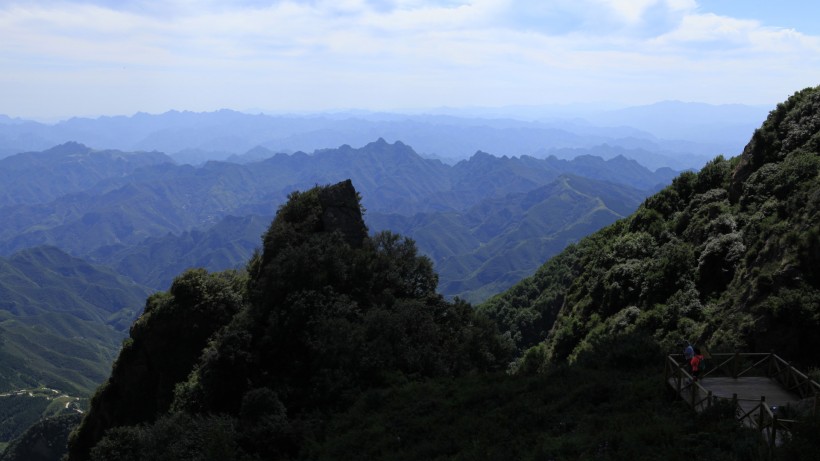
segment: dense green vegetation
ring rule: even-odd
[[[110,373],[110,364],[116,356],[127,329],[144,303],[148,290],[106,269],[93,266],[80,259],[74,258],[53,247],[42,247],[22,251],[8,258],[0,258],[0,443],[9,442],[41,418],[74,411],[76,398],[86,399]],[[53,390],[41,391],[45,387]]]
[[[494,332],[493,326],[462,302],[449,303],[434,293],[436,280],[428,259],[417,256],[413,243],[389,232],[367,237],[350,183],[292,195],[265,236],[263,251],[249,262],[247,278],[235,273],[187,272],[179,276],[168,293],[153,296],[115,365],[111,378],[93,399],[92,409],[72,441],[72,459],[334,459],[354,457],[361,459],[564,459],[598,454],[606,459],[650,459],[662,453],[679,460],[690,454],[692,441],[707,436],[702,445],[722,459],[729,455],[756,451],[755,438],[716,413],[697,418],[683,405],[671,407],[660,383],[661,350],[646,338],[632,338],[619,345],[606,345],[607,354],[587,354],[583,367],[552,369],[546,375],[504,374],[511,343]],[[193,315],[201,329],[188,333],[181,326]],[[649,419],[650,424],[629,424]]]
[[[58,461],[66,451],[66,447],[69,433],[80,423],[83,415],[73,412],[39,420],[26,430],[24,434],[10,443],[4,452],[0,451],[0,461]]]
[[[545,264],[536,274],[476,309],[461,300],[449,301],[435,292],[438,281],[429,258],[420,256],[414,242],[388,231],[368,236],[357,194],[350,181],[291,194],[264,235],[262,249],[251,258],[243,272],[185,271],[168,290],[150,297],[108,379],[93,398],[90,411],[70,440],[71,460],[224,459],[598,459],[604,460],[671,459],[762,460],[757,437],[734,422],[731,409],[719,404],[699,416],[666,394],[661,374],[663,358],[684,337],[713,349],[775,350],[803,365],[818,365],[820,229],[820,88],[801,91],[774,110],[738,159],[716,158],[697,173],[684,173],[629,216],[578,242]],[[818,423],[805,421],[774,453],[775,458],[807,459],[817,454]]]
[[[48,435],[41,437],[42,441],[36,441],[36,445],[56,446],[52,456],[47,459],[57,459],[65,452],[68,433],[71,427],[78,425],[81,419],[80,412],[83,408],[87,408],[88,400],[76,397],[72,397],[53,389],[43,388],[14,391],[10,393],[0,394],[0,460],[3,460],[2,454],[9,441],[13,441],[9,453],[15,452],[18,447],[31,445],[31,431],[42,433],[44,428],[32,429],[43,421],[59,418],[70,422],[62,434],[55,437]],[[9,459],[35,459],[28,456]],[[37,451],[43,451],[41,446]]]
[[[172,448],[160,444],[177,442],[162,436],[155,447],[127,447],[138,442],[142,429],[117,428],[103,439],[107,428],[154,423],[158,434],[186,434],[221,441],[217,446],[191,445],[187,435],[180,450],[222,450],[225,459],[243,454],[265,457],[298,455],[322,425],[326,415],[353,402],[363,391],[387,387],[393,383],[503,369],[509,361],[509,345],[494,333],[494,327],[463,302],[448,302],[435,292],[437,279],[429,259],[419,256],[413,242],[387,232],[368,237],[357,196],[350,181],[291,195],[264,236],[262,251],[249,261],[246,283],[239,274],[209,274],[203,271],[188,272],[177,278],[169,293],[153,295],[114,366],[111,377],[93,398],[91,410],[73,439],[71,458],[108,459]],[[198,319],[198,329],[187,326],[191,317]]]
[[[80,259],[74,258],[53,247],[41,247],[20,252],[6,259],[0,257],[0,382],[0,393],[23,388],[49,387],[78,396],[89,395],[110,372],[110,363],[116,355],[127,328],[136,316],[149,291],[107,269],[93,266]]]
[[[7,441],[12,440],[23,432],[23,430],[38,420],[46,410],[50,402],[45,396],[35,397],[31,397],[27,394],[22,395],[16,395],[0,396],[0,436],[0,440]]]
[[[637,331],[651,335],[665,350],[674,351],[682,338],[708,346],[714,351],[775,351],[807,367],[820,363],[818,331],[820,327],[820,237],[820,179],[820,89],[806,89],[778,106],[755,134],[741,157],[730,159],[716,158],[697,173],[683,173],[668,187],[646,200],[633,215],[587,237],[548,262],[534,275],[479,308],[494,319],[513,337],[519,350],[529,358],[540,357],[548,363],[574,362],[583,352],[596,349],[600,343]]]
[[[418,460],[572,460],[576,459],[607,460],[699,460],[749,460],[758,458],[757,435],[735,424],[727,408],[717,407],[708,413],[695,415],[683,403],[671,401],[658,384],[663,378],[657,374],[657,367],[638,367],[625,374],[623,369],[592,370],[579,367],[564,367],[542,375],[530,376],[484,375],[448,381],[428,381],[368,394],[330,422],[326,436],[303,458],[325,460],[351,459]]]

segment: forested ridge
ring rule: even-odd
[[[800,91],[774,110],[738,158],[715,158],[699,172],[681,173],[670,186],[645,200],[636,213],[570,246],[516,286],[475,308],[460,300],[448,301],[436,293],[437,278],[429,259],[419,255],[413,242],[389,231],[368,236],[358,195],[349,181],[292,193],[263,237],[263,244],[244,270],[212,273],[199,269],[179,274],[170,290],[150,297],[107,381],[92,399],[91,410],[71,438],[69,460],[253,459],[692,459],[694,446],[700,459],[760,459],[757,435],[736,424],[727,406],[696,414],[664,393],[661,360],[685,338],[717,350],[776,351],[806,367],[819,365],[817,334],[820,318],[820,217],[820,87]],[[818,424],[807,420],[775,454],[777,459],[804,459],[817,454]]]
[[[137,434],[124,427],[107,433],[107,429],[143,423],[169,424],[182,432],[215,431],[222,437],[216,447],[178,447],[182,450],[221,450],[226,459],[248,456],[272,457],[297,455],[315,431],[321,431],[323,414],[348,406],[360,393],[396,382],[503,369],[510,357],[508,345],[496,335],[491,323],[476,316],[468,303],[447,301],[435,292],[437,278],[428,259],[417,255],[413,242],[386,231],[368,238],[355,190],[350,181],[291,195],[264,236],[262,251],[250,260],[246,274],[191,271],[179,276],[168,293],[153,296],[132,330],[108,381],[92,399],[92,407],[73,440],[71,455],[73,459],[127,459],[123,449],[142,457],[152,450],[164,451],[169,447],[126,447]]]
[[[545,264],[536,274],[482,305],[479,310],[494,319],[516,342],[519,352],[527,351],[527,366],[546,366],[551,363],[573,362],[602,343],[627,335],[644,334],[670,352],[684,339],[708,346],[715,351],[775,351],[806,367],[820,365],[818,330],[820,326],[820,182],[820,90],[812,88],[797,93],[774,110],[754,135],[741,156],[729,159],[717,157],[697,173],[687,172],[674,179],[671,185],[649,198],[630,216],[578,242]]]

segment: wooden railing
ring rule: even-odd
[[[767,403],[763,395],[756,405],[748,410],[743,410],[740,403],[736,395],[732,398],[735,400],[735,412],[738,421],[746,426],[759,431],[761,438],[765,445],[766,451],[770,455],[775,446],[779,444],[792,429],[797,422],[797,420],[781,418]]]
[[[665,380],[676,392],[683,399],[698,412],[710,407],[720,400],[730,401],[738,421],[746,426],[759,431],[767,452],[770,456],[773,449],[790,431],[797,421],[781,417],[767,404],[765,396],[754,400],[738,398],[736,393],[730,398],[714,396],[712,391],[704,387],[701,380],[695,381],[689,372],[682,354],[674,354],[667,357],[665,369]],[[820,385],[774,353],[717,353],[711,355],[707,361],[706,372],[698,379],[720,376],[739,378],[755,376],[767,377],[776,381],[784,388],[803,399],[813,399],[811,413],[816,416],[820,394]],[[747,411],[741,402],[757,402]]]
[[[693,376],[687,371],[688,367],[683,364],[682,355],[677,356],[681,361],[676,360],[676,355],[670,355],[667,360],[665,370],[665,378],[666,382],[671,382],[672,387],[676,390],[677,394],[683,398],[696,410],[700,411],[711,406],[713,402],[713,397],[712,392],[704,388],[699,381],[694,381]]]
[[[746,376],[765,376],[776,380],[786,389],[803,399],[816,397],[820,392],[820,384],[814,381],[780,357],[773,353],[717,353],[711,355],[707,362],[707,370],[703,377],[714,376],[729,376],[735,379]],[[680,353],[677,357],[684,357]]]

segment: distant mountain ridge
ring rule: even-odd
[[[347,146],[312,153],[280,154],[249,164],[209,162],[200,167],[168,163],[168,157],[157,153],[98,152],[76,143],[59,146],[44,153],[19,154],[0,161],[15,162],[18,183],[64,184],[65,194],[51,200],[55,194],[31,187],[31,195],[18,199],[30,201],[0,207],[5,218],[0,224],[0,255],[40,245],[54,245],[74,255],[121,270],[138,281],[159,289],[165,288],[174,274],[186,267],[204,266],[212,270],[235,266],[248,258],[263,227],[261,221],[224,221],[230,217],[271,217],[290,191],[350,179],[364,195],[363,206],[376,217],[382,215],[412,216],[418,213],[457,213],[462,220],[470,209],[495,200],[494,208],[503,208],[506,197],[525,193],[553,184],[566,174],[629,188],[630,206],[636,208],[639,198],[671,180],[675,172],[664,169],[653,172],[619,155],[608,160],[587,156],[571,159],[495,156],[481,152],[452,166],[419,156],[410,146],[400,142],[391,144],[381,139],[357,149]],[[517,259],[528,262],[524,267],[510,266],[512,274],[529,273],[540,261],[533,259],[558,250],[559,243],[551,243],[549,252],[537,251],[531,256]],[[479,261],[489,261],[494,257],[486,247],[481,257],[461,269],[443,270],[445,277],[458,273],[464,279]],[[89,178],[69,184],[62,178],[65,170],[80,178],[87,169]],[[61,166],[39,169],[45,155]],[[446,292],[450,295],[482,287],[473,280],[467,288]],[[602,184],[596,186],[600,194],[615,193],[616,188]],[[563,244],[581,236],[580,228],[559,241]],[[423,251],[435,251],[430,240],[419,244]],[[526,217],[519,212],[513,216],[513,224]],[[217,230],[221,224],[233,229],[230,233]],[[623,210],[611,213],[612,219],[625,214]],[[412,228],[403,227],[411,237],[416,235]],[[504,221],[502,212],[491,219]],[[454,232],[442,227],[435,232]],[[513,281],[508,274],[504,287]]]
[[[97,151],[75,142],[68,142],[42,152],[22,153],[0,159],[0,206],[46,203],[65,195],[82,191],[93,186],[106,178],[126,176],[138,169],[147,166],[173,162],[172,158],[157,152],[124,153],[119,151]]]
[[[330,146],[344,145],[362,146],[379,137],[394,141],[401,140],[414,146],[424,157],[446,159],[451,163],[466,158],[479,149],[501,155],[534,155],[540,151],[565,148],[588,148],[605,144],[630,148],[641,147],[656,157],[654,162],[677,169],[699,167],[716,153],[735,154],[741,150],[749,133],[766,114],[759,108],[746,108],[760,115],[756,120],[745,115],[732,123],[713,114],[722,111],[720,106],[698,105],[688,111],[697,113],[696,120],[709,120],[708,127],[699,130],[698,142],[692,142],[678,126],[687,120],[681,119],[666,125],[665,138],[649,132],[640,126],[628,127],[629,121],[657,126],[658,113],[655,117],[614,117],[620,126],[596,127],[582,121],[552,119],[545,115],[541,121],[496,117],[475,118],[442,115],[359,113],[288,115],[247,114],[228,110],[200,113],[172,111],[156,115],[140,113],[127,117],[74,118],[51,125],[23,120],[0,120],[0,158],[21,152],[42,150],[72,140],[101,149],[117,149],[125,151],[163,151],[182,161],[196,164],[211,160],[253,160],[253,151],[259,147],[276,152],[312,151]],[[601,124],[612,124],[613,114],[600,113]],[[675,164],[665,163],[668,158],[675,158]],[[634,108],[629,114],[644,108]]]
[[[662,101],[657,103],[602,112],[586,117],[592,123],[607,126],[639,126],[659,138],[668,139],[684,139],[695,142],[701,142],[713,140],[719,132],[728,143],[746,143],[749,138],[750,127],[757,127],[763,122],[771,107],[736,104],[713,105],[701,103],[674,101]]]

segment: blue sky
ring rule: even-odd
[[[633,105],[672,100],[714,103],[775,104],[799,89],[820,84],[820,2],[785,0],[535,0],[135,0],[113,1],[3,0],[0,9],[0,114],[37,118],[165,112],[171,110],[261,109],[275,112],[347,109],[389,110],[458,107],[598,103]]]

